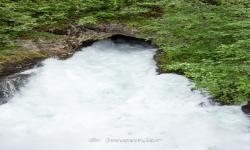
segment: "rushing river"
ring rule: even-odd
[[[49,59],[43,62],[44,66],[28,71],[36,73],[30,79],[26,86],[12,98],[10,102],[0,106],[0,150],[250,150],[250,119],[242,113],[239,106],[213,106],[208,104],[208,97],[198,92],[191,91],[192,83],[185,77],[173,74],[167,74],[157,75],[153,56],[156,50],[152,47],[133,43],[118,42],[114,43],[110,40],[103,40],[96,43],[76,53],[72,58],[65,60]],[[206,106],[200,107],[202,101]]]

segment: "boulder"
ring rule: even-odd
[[[250,100],[247,104],[242,106],[241,108],[244,113],[249,114],[250,114]]]

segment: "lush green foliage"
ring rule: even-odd
[[[147,22],[143,28],[146,32],[151,32],[155,33],[153,39],[156,39],[156,43],[163,49],[163,53],[159,55],[161,63],[160,68],[166,72],[176,72],[184,74],[192,79],[197,83],[197,87],[207,89],[217,101],[223,104],[241,103],[242,102],[250,99],[250,1],[246,0],[236,1],[221,1],[216,5],[210,5],[197,1],[188,2],[183,0],[166,2],[165,11],[165,15],[156,21],[148,23]]]
[[[7,49],[14,46],[13,39],[24,37],[24,35],[32,37],[37,36],[51,36],[43,33],[52,28],[66,28],[71,25],[75,25],[94,24],[106,22],[122,22],[128,25],[135,26],[140,29],[142,34],[145,38],[153,40],[163,51],[158,56],[160,63],[159,67],[162,71],[169,72],[176,72],[181,73],[193,79],[197,84],[197,88],[208,90],[215,99],[217,101],[223,104],[231,104],[244,102],[250,99],[250,0],[104,0],[66,0],[62,1],[58,0],[0,0],[0,49]]]
[[[71,25],[81,24],[79,25],[88,24],[94,24],[111,18],[113,19],[122,17],[124,18],[137,16],[138,14],[147,13],[151,11],[150,5],[144,6],[136,5],[144,0],[104,0],[106,1],[98,0],[63,0],[65,1],[57,0],[0,0],[0,47],[11,43],[11,39],[15,38],[23,33],[35,31],[47,31],[52,28],[65,28]]]

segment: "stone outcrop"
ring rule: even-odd
[[[18,41],[21,46],[27,49],[29,49],[37,51],[45,51],[49,53],[49,57],[57,57],[60,59],[65,59],[71,57],[74,53],[75,51],[79,50],[79,48],[88,46],[92,44],[93,42],[110,37],[116,34],[133,35],[134,35],[135,30],[129,29],[120,25],[116,25],[112,24],[113,25],[109,25],[87,26],[72,26],[71,28],[62,30],[56,29],[51,29],[49,32],[60,35],[60,38],[51,40],[48,40],[40,39],[36,41],[26,40],[22,41]]]
[[[104,39],[112,36],[118,34],[136,37],[137,30],[133,28],[129,28],[119,24],[101,24],[103,25],[89,26],[72,26],[71,28],[62,30],[56,29],[48,31],[57,34],[58,34],[59,38],[53,39],[47,39],[25,40],[18,40],[15,42],[23,48],[45,54],[47,55],[25,57],[17,61],[12,61],[0,62],[0,77],[6,76],[28,69],[33,67],[40,62],[45,59],[49,57],[56,57],[60,59],[65,59],[70,57],[78,50],[82,47],[85,47],[90,45],[94,42],[98,40]]]
[[[250,115],[250,100],[247,104],[242,106],[241,108],[243,112]]]
[[[35,57],[25,58],[20,61],[6,62],[3,64],[2,65],[0,71],[0,77],[3,78],[6,76],[14,74],[18,72],[20,72],[31,68],[37,65],[39,65],[40,62],[46,58],[47,57],[41,56],[33,56]]]

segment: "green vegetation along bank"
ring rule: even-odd
[[[156,55],[157,64],[160,72],[173,72],[185,75],[193,80],[196,84],[197,89],[208,91],[216,102],[223,104],[239,104],[250,100],[250,0],[66,0],[62,1],[58,0],[0,0],[0,61],[15,61],[15,55],[18,59],[35,56],[43,57],[45,53],[34,52],[32,50],[23,50],[17,43],[18,40],[28,39],[35,40],[42,38],[48,39],[58,36],[48,32],[58,29],[66,29],[76,25],[93,25],[111,23],[118,23],[138,29],[140,36],[148,40],[152,40],[159,48],[160,50]]]

